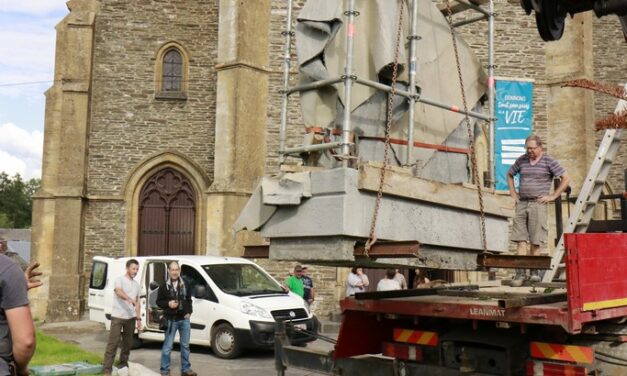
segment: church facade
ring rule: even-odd
[[[281,68],[286,1],[174,0],[152,1],[106,0],[69,0],[69,14],[58,24],[54,84],[47,92],[42,186],[34,198],[33,237],[34,257],[41,261],[46,286],[32,295],[35,316],[53,321],[77,319],[84,312],[92,258],[96,255],[123,256],[201,254],[241,256],[244,244],[258,244],[264,240],[251,233],[233,234],[230,229],[260,176],[278,170],[278,129],[280,110]],[[548,152],[562,161],[574,179],[575,192],[580,186],[599,139],[592,128],[593,120],[613,110],[615,100],[579,90],[562,90],[559,86],[564,79],[592,78],[618,84],[625,81],[627,48],[616,19],[596,20],[589,14],[576,16],[570,23],[562,41],[545,45],[536,34],[534,23],[513,1],[497,1],[497,32],[497,73],[504,76],[535,79],[535,129],[547,142]],[[323,303],[319,309],[323,316],[337,309],[337,301],[342,296],[344,271],[334,268],[313,268]],[[480,56],[485,58],[485,25],[476,24],[461,30]],[[625,156],[624,147],[607,189],[621,191]],[[298,126],[298,106],[291,105],[289,134],[294,143],[300,142],[302,131]],[[277,277],[284,278],[292,264],[259,262]]]

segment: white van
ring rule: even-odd
[[[246,259],[226,257],[198,256],[164,256],[160,257],[135,257],[139,264],[139,271],[136,278],[141,287],[140,299],[143,330],[137,333],[137,341],[146,340],[163,341],[164,335],[158,324],[162,311],[156,304],[159,285],[168,278],[167,264],[174,259],[180,263],[182,277],[193,293],[193,313],[191,317],[191,344],[210,346],[216,356],[223,358],[235,358],[244,348],[255,348],[272,347],[274,340],[274,323],[278,318],[291,320],[296,328],[318,331],[317,321],[309,311],[302,298],[290,292],[285,292],[277,281],[256,264]],[[91,320],[103,323],[110,330],[114,280],[124,274],[126,261],[131,258],[112,258],[96,256],[93,261],[88,303]],[[293,331],[290,335],[293,344],[302,344],[313,341],[313,337]]]

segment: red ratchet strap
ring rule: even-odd
[[[424,148],[429,149],[445,152],[464,154],[470,154],[470,150],[464,148],[452,147],[444,145],[431,144],[419,142],[414,142],[414,147]],[[374,140],[378,141],[385,142],[385,137],[360,136],[359,138],[362,140]],[[409,143],[405,140],[397,139],[390,138],[390,143],[400,145],[406,145]]]

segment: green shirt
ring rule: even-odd
[[[285,284],[289,289],[289,290],[298,295],[301,297],[304,297],[304,286],[302,278],[298,278],[292,275],[293,276],[291,276],[285,280]]]

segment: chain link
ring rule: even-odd
[[[455,57],[463,104],[463,107],[465,114],[464,120],[467,126],[467,130],[469,142],[470,156],[473,180],[477,186],[480,214],[481,244],[482,242],[483,253],[488,253],[487,244],[485,218],[485,214],[481,182],[480,182],[477,164],[473,133],[470,120],[468,113],[468,108],[462,73],[458,49],[455,29],[453,25],[452,12],[450,0],[445,0],[447,11],[447,20],[451,33]]]
[[[385,138],[383,164],[380,174],[380,178],[370,230],[369,237],[365,245],[364,253],[367,258],[369,250],[376,241],[376,226],[382,198],[389,158],[390,140],[390,134],[393,118],[393,102],[396,95],[396,84],[398,76],[398,70],[401,40],[405,0],[400,0],[399,18],[396,39],[394,58],[392,68],[391,89],[388,96],[387,111],[387,118],[385,130]]]

